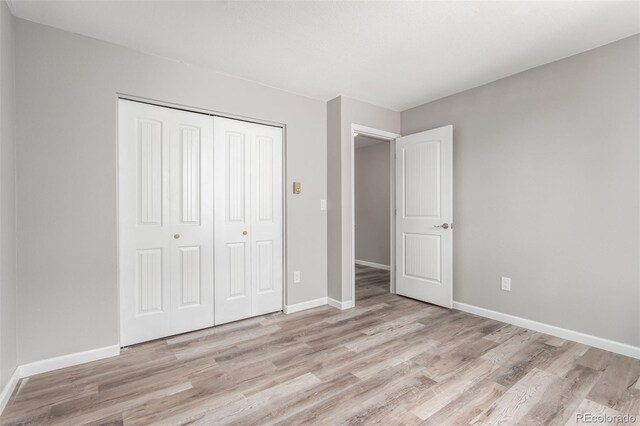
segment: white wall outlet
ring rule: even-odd
[[[511,291],[511,279],[507,277],[501,277],[501,290],[506,291]]]
[[[324,211],[327,210],[327,201],[325,199],[321,199],[323,200],[320,200],[320,209]]]
[[[301,275],[300,271],[294,271],[294,283],[299,283],[301,280]]]

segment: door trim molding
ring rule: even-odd
[[[120,92],[116,92],[116,99],[123,99],[148,104],[154,106],[158,106],[190,112],[213,116],[215,116],[249,122],[252,123],[284,128],[287,126],[283,123],[249,117],[236,114],[227,113],[209,109],[191,106],[147,98]]]
[[[351,307],[355,306],[355,264],[356,260],[355,253],[355,138],[354,133],[362,134],[379,138],[387,139],[389,143],[390,161],[390,239],[390,264],[389,268],[392,272],[395,268],[395,157],[395,139],[401,136],[400,134],[386,131],[354,123],[352,123],[349,138],[350,162],[348,166],[350,170],[349,177],[350,195],[349,204],[351,224],[351,241],[345,244],[345,240],[343,237],[342,251],[350,253],[350,263],[348,266],[350,273],[351,300],[340,303],[350,302]],[[393,272],[390,277],[390,292],[395,294],[395,277]],[[344,271],[344,264],[342,268]]]
[[[454,301],[453,308],[461,311],[513,325],[557,337],[591,346],[601,349],[638,359],[640,359],[640,347],[630,345],[572,330],[500,312],[460,302]]]

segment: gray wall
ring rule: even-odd
[[[286,182],[302,181],[304,191],[299,195],[287,194],[287,304],[293,304],[326,296],[327,282],[326,212],[320,210],[320,200],[326,197],[326,103],[192,66],[137,52],[118,46],[21,20],[16,20],[18,147],[19,282],[18,355],[21,364],[55,356],[118,344],[118,324],[116,175],[116,92],[287,124]],[[293,271],[301,271],[303,280],[298,284],[292,284]]]
[[[327,219],[327,274],[328,286],[327,290],[328,296],[337,300],[341,300],[342,294],[341,286],[342,274],[341,268],[342,258],[342,223],[341,200],[342,177],[341,166],[342,157],[341,124],[341,98],[337,97],[327,102]]]
[[[355,247],[356,259],[390,266],[390,202],[390,161],[391,157],[390,148],[390,143],[385,141],[355,149]]]
[[[400,133],[400,113],[349,98],[339,97],[327,102],[327,134],[328,214],[329,231],[328,236],[328,296],[339,301],[350,301],[352,297],[353,264],[352,253],[348,248],[352,246],[352,225],[351,184],[352,160],[351,156],[352,142],[351,124],[357,124],[395,133]]]
[[[17,275],[16,208],[16,175],[15,158],[16,152],[15,123],[14,52],[14,19],[5,2],[0,0],[0,391],[4,388],[17,366],[16,341],[16,297]]]
[[[449,124],[454,125],[454,300],[558,326],[633,345],[640,346],[640,278],[639,273],[640,197],[640,36],[634,36],[615,43],[402,112],[402,134],[408,134]],[[500,291],[500,276],[512,277],[512,292]]]

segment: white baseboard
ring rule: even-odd
[[[119,345],[116,345],[60,356],[26,364],[20,366],[20,377],[28,377],[33,375],[47,372],[67,367],[116,356],[120,354],[120,349]]]
[[[285,314],[289,314],[325,305],[329,305],[336,308],[343,310],[353,307],[353,302],[349,301],[341,302],[332,298],[324,297],[292,305],[285,305],[283,310]]]
[[[90,362],[116,356],[120,354],[120,349],[119,345],[110,346],[56,357],[18,366],[16,368],[12,376],[0,393],[0,414],[1,414],[9,400],[19,380],[30,376]]]
[[[289,314],[309,309],[325,305],[327,304],[327,297],[322,297],[324,298],[320,298],[291,305],[285,305],[283,310],[285,314]]]
[[[332,298],[328,298],[327,300],[327,304],[333,307],[343,310],[348,309],[353,307],[353,301],[350,301],[352,300],[342,302],[334,299]]]
[[[365,266],[381,269],[385,270],[390,271],[390,267],[391,266],[382,264],[371,262],[360,260],[355,260],[355,264]]]
[[[21,367],[17,366],[9,380],[4,387],[0,393],[0,413],[1,415],[8,402],[13,392],[21,377],[20,374],[20,368]]]
[[[535,331],[602,349],[634,358],[640,359],[640,347],[630,345],[563,328],[495,311],[459,302],[453,301],[453,308],[462,311],[503,322]]]

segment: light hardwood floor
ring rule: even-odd
[[[577,412],[640,415],[640,361],[458,311],[451,311],[388,293],[388,272],[357,266],[356,308],[342,311],[327,306],[289,315],[278,313],[135,346],[123,351],[122,356],[22,379],[0,420],[4,424],[239,424],[418,424],[441,425],[468,424],[575,424]]]

